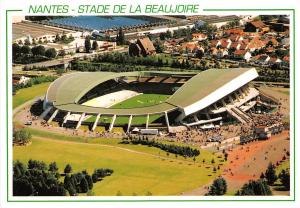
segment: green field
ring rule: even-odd
[[[134,108],[145,107],[155,105],[164,102],[168,97],[169,99],[170,95],[156,94],[141,94],[136,96],[119,103],[110,107],[111,108]]]
[[[156,94],[141,94],[126,100],[110,107],[111,108],[134,108],[145,107],[155,105],[165,101],[166,99],[170,97],[170,95]],[[132,124],[134,125],[138,125],[145,124],[146,122],[146,116],[134,116],[132,120]],[[121,125],[128,124],[128,117],[117,117],[115,123],[117,125]],[[111,123],[111,121],[112,117],[106,116],[102,116],[99,120],[100,123],[104,123],[106,124]],[[149,118],[149,123],[151,123],[157,119],[161,117],[161,115],[150,115]],[[92,116],[85,121],[87,122],[94,122],[96,118],[96,116]]]
[[[78,142],[64,141],[71,140],[73,137],[62,136],[62,139],[56,136],[55,139],[44,139],[41,137],[34,137],[31,145],[27,146],[14,146],[13,159],[27,162],[30,158],[47,162],[56,161],[61,171],[67,163],[71,164],[75,172],[85,169],[90,173],[96,168],[110,168],[114,170],[113,175],[96,184],[93,189],[94,195],[116,195],[119,191],[124,195],[134,195],[132,194],[143,195],[150,191],[153,195],[176,195],[182,192],[192,190],[208,183],[221,173],[213,173],[213,167],[210,162],[213,157],[216,161],[215,168],[222,158],[218,158],[208,151],[201,150],[201,154],[197,157],[194,163],[191,158],[186,160],[182,157],[176,157],[171,154],[167,157],[166,153],[156,148],[138,145],[131,145],[119,144],[120,140],[116,139],[100,139],[74,138]],[[54,135],[44,132],[49,136]],[[201,163],[204,158],[206,163]]]
[[[290,160],[288,159],[283,162],[277,167],[276,168],[276,172],[277,176],[282,170],[290,169]]]
[[[36,85],[35,85],[31,87],[22,89],[19,90],[16,95],[13,96],[13,108],[15,108],[27,102],[28,101],[33,99],[37,97],[43,96],[46,92],[50,83],[44,83]]]

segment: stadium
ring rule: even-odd
[[[259,76],[255,68],[231,68],[229,69],[210,69],[199,73],[189,72],[167,72],[149,71],[127,72],[118,73],[110,72],[80,72],[68,74],[59,78],[50,85],[45,96],[43,104],[43,113],[39,116],[48,123],[50,123],[55,120],[62,126],[78,129],[83,123],[89,126],[90,131],[95,131],[96,127],[100,125],[106,125],[109,132],[116,126],[123,126],[128,134],[135,126],[141,126],[145,129],[150,129],[156,124],[170,132],[174,131],[180,126],[193,127],[191,126],[207,127],[231,120],[246,123],[251,122],[251,116],[246,113],[258,103],[268,106],[267,102],[262,101],[262,97],[257,89],[249,84],[253,80]]]

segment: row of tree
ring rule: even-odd
[[[38,76],[40,77],[36,77],[32,78],[25,83],[24,83],[13,85],[13,94],[14,94],[19,90],[23,88],[33,87],[31,86],[47,82],[52,82],[58,77],[52,76]]]
[[[83,71],[88,71],[92,72],[101,71],[120,72],[140,71],[154,70],[154,68],[152,67],[147,67],[131,65],[118,64],[106,63],[96,63],[84,61],[73,61],[71,66],[72,68],[72,70]]]
[[[31,47],[27,45],[24,45],[22,46],[17,43],[13,43],[12,48],[12,54],[13,62],[16,63],[26,64],[43,61],[51,59],[54,59],[57,55],[57,53],[55,49],[53,48],[49,48],[47,50],[44,46],[40,45],[35,46]]]
[[[131,56],[128,54],[116,52],[114,53],[107,53],[99,55],[98,56],[94,58],[93,62],[97,63],[100,62],[106,62],[120,64],[136,65],[153,66],[169,66],[169,64],[168,59],[163,60],[163,57],[155,56],[151,56],[141,57]]]
[[[110,175],[114,172],[109,169],[96,169],[91,177],[85,170],[81,172],[71,174],[72,168],[68,163],[64,170],[64,174],[60,174],[56,162],[52,162],[47,166],[44,162],[35,160],[28,160],[27,166],[19,161],[15,161],[13,165],[13,196],[64,196],[68,195],[75,196],[79,193],[86,193],[93,189],[93,184],[101,180],[105,177]],[[64,176],[63,182],[59,178]],[[93,180],[92,177],[97,178],[97,180]]]
[[[173,58],[171,62],[169,62],[170,59],[166,57],[156,56],[150,56],[142,57],[131,56],[127,54],[121,53],[115,52],[117,53],[109,53],[98,55],[93,61],[94,63],[98,63],[105,62],[119,64],[126,64],[134,66],[137,65],[149,66],[162,67],[168,67],[186,69],[190,69],[201,70],[205,69],[205,67],[201,61],[200,65],[196,65],[188,60],[184,59],[181,61],[174,59]],[[201,59],[204,55],[203,50],[199,50],[195,52],[196,56],[196,57]]]
[[[73,41],[74,41],[75,38],[71,35],[69,35],[69,38],[64,32],[62,35],[56,34],[56,36],[54,42],[57,43],[69,44],[70,43]]]
[[[166,144],[159,142],[156,141],[152,139],[149,139],[146,137],[141,138],[129,137],[129,141],[127,141],[127,138],[124,138],[123,141],[124,144],[128,144],[130,143],[136,145],[141,144],[139,145],[144,145],[158,148],[169,153],[172,153],[176,155],[180,155],[184,157],[195,157],[199,155],[200,153],[200,151],[198,149],[189,147],[190,146],[182,146],[171,144]]]

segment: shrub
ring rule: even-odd
[[[206,194],[209,195],[224,195],[227,191],[227,183],[225,179],[223,178],[219,178],[214,180],[212,186],[211,184],[210,189],[208,193]]]
[[[272,194],[271,190],[269,186],[265,180],[260,179],[256,181],[250,180],[246,185],[245,183],[241,189],[237,191],[236,195],[253,195],[251,196],[258,195],[272,195]]]

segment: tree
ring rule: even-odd
[[[29,46],[31,44],[29,40],[30,39],[25,39],[24,44],[25,45]]]
[[[88,184],[88,188],[91,190],[93,187],[93,181],[91,176],[87,174],[86,173],[85,178]]]
[[[170,30],[167,30],[165,36],[167,38],[171,38],[172,36],[172,34]]]
[[[45,56],[45,47],[41,45],[37,45],[39,46],[36,46],[31,49],[33,56]]]
[[[288,169],[286,170],[282,170],[279,175],[278,177],[279,177],[281,183],[285,188],[287,190],[291,189],[290,188],[290,174]]]
[[[260,179],[256,181],[251,180],[247,183],[243,185],[243,186],[240,191],[239,189],[236,194],[237,195],[252,195],[250,196],[259,195],[272,195],[272,192],[269,186],[265,180]]]
[[[53,162],[49,164],[49,171],[52,172],[57,172],[58,170],[58,168],[56,162]]]
[[[277,179],[275,168],[275,166],[271,163],[269,163],[268,167],[265,173],[265,175],[268,185],[273,185],[274,183]]]
[[[55,38],[55,42],[59,42],[61,39],[58,33],[57,33]]]
[[[33,160],[31,158],[28,162],[28,166],[27,164],[28,169],[36,169],[40,170],[45,171],[47,170],[47,166],[43,161]]]
[[[160,40],[165,40],[166,38],[166,33],[161,33],[159,34]]]
[[[196,52],[195,56],[200,59],[203,59],[201,58],[205,55],[204,54],[203,50],[198,49]]]
[[[64,170],[64,173],[67,174],[72,172],[72,168],[70,164],[67,164]]]
[[[272,41],[271,40],[267,42],[269,43],[266,44],[267,47],[270,46],[272,47],[274,45]]]
[[[13,172],[14,176],[19,177],[20,177],[25,174],[26,169],[25,165],[19,161],[17,161],[13,163]]]
[[[85,41],[85,49],[86,53],[89,53],[91,48],[90,36],[86,36]]]
[[[72,182],[72,180],[70,176],[68,175],[66,175],[64,179],[64,187],[67,191],[68,190],[70,196],[73,196],[77,194],[76,190]]]
[[[223,178],[218,178],[214,180],[212,186],[211,184],[209,192],[208,191],[207,195],[224,195],[227,191],[227,183],[225,179]]]
[[[36,45],[36,40],[34,39],[32,39],[32,43],[30,44],[35,45]]]
[[[116,39],[117,45],[124,45],[125,43],[125,36],[123,31],[122,28],[119,28],[119,29]]]
[[[157,53],[162,53],[164,49],[164,47],[162,43],[160,42],[162,41],[155,41],[154,44],[155,49]]]
[[[50,48],[46,50],[45,55],[46,57],[52,59],[56,57],[57,55],[57,53],[55,49],[54,48]]]
[[[96,40],[94,40],[92,46],[93,51],[94,50],[98,50],[98,44]]]
[[[15,58],[19,55],[21,51],[21,46],[20,48],[19,44],[15,43],[13,43],[12,48],[12,52],[13,58]]]
[[[27,143],[31,141],[32,136],[30,132],[27,130],[23,128],[24,129],[16,130],[14,133],[13,141],[17,143],[27,144]]]
[[[25,54],[26,55],[31,53],[31,48],[27,45],[23,45],[25,46],[22,46],[20,50],[22,54]]]
[[[33,195],[34,191],[34,187],[33,186],[29,180],[25,178],[15,178],[14,176],[13,181],[13,195],[16,196],[28,196]]]
[[[84,176],[81,180],[80,184],[81,192],[83,193],[87,193],[89,189],[89,186],[87,181],[85,177]]]

